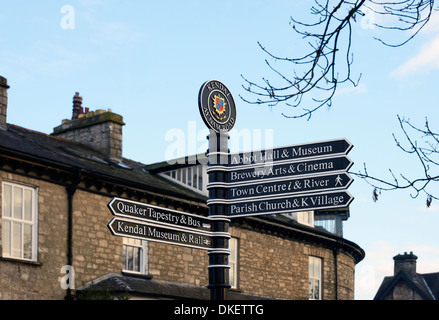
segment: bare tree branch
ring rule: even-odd
[[[265,60],[268,67],[276,74],[283,84],[278,86],[273,85],[268,79],[263,78],[261,85],[242,76],[245,82],[244,88],[257,97],[255,101],[240,97],[245,101],[252,104],[266,104],[270,106],[275,106],[281,102],[293,108],[297,108],[302,102],[303,97],[316,90],[324,92],[325,96],[321,98],[312,98],[314,106],[304,109],[297,115],[283,115],[289,118],[311,117],[312,113],[324,106],[329,106],[339,84],[347,82],[357,85],[359,79],[355,81],[351,79],[351,66],[353,58],[351,53],[352,29],[351,25],[353,17],[366,0],[362,0],[354,2],[340,1],[334,7],[330,7],[330,1],[328,0],[325,5],[321,5],[319,1],[315,1],[315,6],[312,7],[312,14],[317,16],[317,22],[309,23],[303,23],[291,17],[292,29],[304,38],[308,40],[310,52],[298,58],[289,58],[277,56],[266,49],[263,45],[259,43],[260,48],[275,62],[291,64],[300,70],[295,70],[293,75],[287,75],[278,67],[273,65],[269,60]],[[345,69],[342,76],[338,70],[339,64],[343,64]],[[347,47],[340,49],[339,43],[347,40]],[[314,33],[311,29],[317,29]]]
[[[378,200],[378,193],[382,191],[386,191],[398,189],[409,189],[414,192],[410,195],[416,199],[421,193],[425,194],[427,199],[426,201],[427,207],[430,206],[433,199],[439,200],[439,194],[437,190],[439,190],[439,134],[431,131],[428,120],[425,121],[425,129],[418,128],[411,123],[410,120],[402,119],[398,116],[399,123],[405,139],[404,145],[394,136],[396,145],[404,152],[414,156],[422,173],[416,178],[412,178],[408,177],[404,174],[400,174],[398,179],[390,170],[392,180],[386,180],[369,175],[365,164],[363,171],[358,173],[352,172],[351,173],[361,178],[374,187],[373,194],[374,200]],[[419,142],[412,137],[419,133],[421,141]],[[411,132],[408,131],[410,128]]]
[[[295,32],[308,43],[308,52],[295,58],[283,57],[275,54],[259,43],[261,50],[267,54],[266,64],[275,76],[274,79],[262,78],[262,82],[251,81],[242,75],[244,82],[243,87],[254,99],[240,97],[250,104],[274,106],[283,103],[291,108],[291,114],[282,114],[288,118],[300,118],[305,117],[309,120],[313,113],[325,106],[330,107],[335,93],[339,86],[346,83],[357,86],[362,74],[354,79],[351,72],[353,57],[351,50],[352,40],[352,25],[357,22],[357,16],[364,17],[367,12],[371,12],[382,22],[375,22],[374,25],[389,32],[397,32],[403,36],[403,40],[391,43],[382,39],[376,39],[387,46],[399,47],[413,39],[430,20],[436,0],[355,0],[350,1],[338,0],[315,0],[311,10],[312,22],[303,22],[291,17],[290,25]],[[380,192],[385,190],[408,189],[413,190],[412,197],[416,198],[422,193],[428,197],[426,203],[429,207],[433,199],[439,200],[438,184],[439,180],[439,134],[432,131],[427,118],[423,129],[411,124],[409,120],[402,119],[398,116],[400,127],[404,135],[404,145],[393,135],[397,147],[404,152],[415,157],[421,172],[420,177],[412,178],[405,174],[396,175],[389,169],[391,176],[389,180],[374,177],[369,175],[364,164],[364,172],[352,173],[366,181],[374,187],[373,192],[374,200],[378,199]],[[421,135],[420,142],[412,137],[417,134]]]
[[[273,53],[259,42],[260,49],[267,54],[268,58],[265,63],[275,76],[272,80],[264,77],[261,82],[255,82],[241,75],[244,81],[243,88],[249,93],[252,98],[240,97],[249,104],[276,106],[281,102],[290,107],[291,113],[282,113],[286,118],[300,118],[305,117],[309,120],[314,112],[325,106],[330,107],[335,93],[339,86],[346,83],[357,86],[362,74],[354,78],[351,71],[353,60],[353,55],[351,51],[352,39],[352,24],[357,22],[357,16],[365,16],[366,9],[379,17],[383,17],[388,24],[375,22],[375,26],[388,30],[394,30],[404,34],[408,32],[407,38],[397,43],[391,43],[382,39],[378,39],[381,43],[394,47],[402,46],[415,37],[419,32],[429,21],[434,7],[435,0],[397,0],[393,1],[365,0],[348,1],[340,0],[315,0],[311,10],[311,15],[315,20],[308,23],[300,21],[292,17],[290,23],[293,29],[302,39],[307,41],[309,49],[307,53],[295,58],[289,57],[282,57]],[[305,104],[301,109],[297,107]]]

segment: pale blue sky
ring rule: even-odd
[[[251,132],[253,139],[249,147],[259,147],[258,133],[263,138],[272,131],[274,146],[278,146],[341,138],[346,138],[355,146],[348,156],[355,162],[352,171],[359,171],[366,162],[370,173],[388,177],[388,167],[397,172],[411,173],[416,167],[416,162],[396,148],[391,133],[403,138],[398,126],[397,115],[410,118],[415,124],[422,126],[427,115],[433,128],[439,128],[437,102],[437,88],[439,72],[439,26],[436,16],[427,29],[405,47],[396,49],[385,47],[372,38],[382,34],[381,30],[368,28],[367,21],[359,19],[354,28],[354,75],[363,74],[358,88],[346,85],[338,92],[331,109],[322,109],[308,121],[287,119],[280,114],[291,112],[287,107],[280,105],[271,109],[265,106],[248,105],[238,97],[243,94],[241,74],[257,82],[262,77],[273,78],[264,61],[266,55],[258,48],[257,41],[281,56],[292,56],[305,45],[294,36],[289,23],[289,16],[307,16],[307,4],[290,1],[223,1],[214,3],[205,1],[84,1],[0,1],[0,25],[4,31],[0,36],[0,75],[7,78],[11,87],[9,93],[8,122],[48,134],[64,119],[71,117],[73,95],[78,90],[83,98],[83,105],[93,110],[110,108],[124,117],[124,157],[146,163],[163,161],[170,142],[166,138],[172,130],[185,133],[187,153],[204,151],[204,125],[199,114],[197,102],[198,91],[204,81],[215,79],[222,81],[232,91],[237,107],[237,122],[235,128],[238,133]],[[384,276],[393,274],[393,255],[412,250],[418,257],[418,272],[439,272],[439,239],[436,232],[439,221],[439,205],[434,202],[431,208],[425,209],[425,196],[412,201],[407,191],[383,193],[377,203],[372,201],[372,187],[357,179],[348,190],[355,198],[351,206],[351,217],[344,225],[344,236],[366,250],[366,258],[356,268],[356,299],[372,299]],[[66,21],[65,4],[74,9],[74,28],[70,29],[72,21]],[[232,151],[248,150],[248,145],[234,144]]]

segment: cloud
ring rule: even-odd
[[[347,95],[358,94],[362,94],[367,92],[367,88],[365,84],[360,82],[357,86],[349,86],[338,89],[337,90],[335,94],[337,96]]]
[[[419,209],[419,210],[427,213],[439,213],[439,205],[432,205],[429,207],[424,206],[420,208]]]
[[[428,43],[424,45],[418,53],[418,54],[413,57],[404,63],[399,67],[392,72],[391,76],[395,78],[411,76],[412,75],[423,72],[423,73],[431,71],[439,68],[439,35],[432,40]]]
[[[138,44],[145,40],[147,37],[147,33],[139,29],[136,25],[126,21],[99,21],[98,16],[90,12],[83,12],[81,15],[82,20],[87,24],[90,40],[94,43],[102,47],[113,50],[129,45]]]
[[[436,33],[439,31],[439,14],[436,13],[436,11],[433,11],[429,21],[428,22],[425,26],[420,32],[421,34]]]
[[[96,59],[93,53],[88,52],[84,53],[77,52],[58,44],[51,43],[43,41],[37,41],[25,53],[7,52],[4,53],[3,57],[6,62],[15,68],[22,79],[38,78],[47,76],[50,77],[62,77],[76,70],[87,63]]]

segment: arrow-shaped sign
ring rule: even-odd
[[[108,227],[113,235],[147,240],[157,242],[177,245],[200,249],[211,249],[211,236],[204,233],[192,232],[178,228],[166,227],[149,223],[143,223],[139,221],[121,219],[117,218],[113,218],[108,224]]]
[[[251,199],[271,197],[277,195],[297,195],[303,193],[307,193],[319,191],[330,191],[340,189],[347,189],[354,180],[346,173],[335,173],[337,174],[321,175],[312,175],[294,179],[266,182],[255,181],[250,183],[233,185],[231,184],[210,184],[209,187],[221,187],[226,188],[226,201],[231,202],[242,199]]]
[[[230,184],[246,183],[253,181],[268,182],[269,180],[276,181],[289,179],[295,176],[313,175],[341,171],[347,171],[354,163],[346,156],[338,156],[332,158],[312,159],[301,161],[288,162],[279,164],[275,163],[258,167],[248,167],[241,169],[240,167],[228,168],[221,168],[225,172],[222,183],[223,182]],[[216,169],[214,165],[207,170],[212,171]],[[214,183],[218,181],[212,181],[213,177],[209,183]]]
[[[263,150],[240,153],[236,153],[229,156],[229,161],[228,166],[254,165],[271,162],[303,159],[325,157],[337,155],[347,155],[353,146],[347,139],[337,139],[297,145],[293,145]]]
[[[277,197],[267,198],[259,200],[236,201],[233,203],[227,205],[227,215],[230,217],[239,217],[272,214],[288,213],[298,211],[306,211],[326,209],[343,208],[348,206],[355,199],[346,191],[333,191],[325,193],[305,194],[297,196]],[[221,199],[217,201],[212,201],[212,203],[220,203]]]
[[[211,222],[208,218],[180,211],[165,208],[153,205],[115,197],[107,205],[113,215],[138,219],[168,226],[172,226],[182,228],[186,228],[192,231],[193,230],[209,232],[211,231]]]

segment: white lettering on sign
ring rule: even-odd
[[[300,197],[271,200],[265,200],[250,202],[237,203],[231,204],[229,208],[230,212],[230,215],[253,214],[269,212],[304,209],[324,207],[334,207],[345,204],[347,202],[344,194],[324,194],[322,195],[313,195]]]
[[[156,209],[152,207],[147,207],[139,206],[133,203],[119,201],[116,205],[116,209],[122,214],[135,215],[133,216],[144,217],[151,220],[155,220],[159,222],[164,222],[183,225],[185,226],[196,227],[210,228],[210,225],[202,222],[201,220],[191,216],[183,214],[179,214],[171,212],[164,212]]]
[[[301,147],[295,148],[291,148],[292,154],[294,157],[305,156],[313,155],[313,156],[330,153],[332,152],[332,148],[331,144],[326,146],[313,147],[305,148]]]
[[[147,225],[138,224],[131,222],[116,220],[116,233],[150,239],[168,241],[191,245],[191,246],[204,247],[209,247],[211,244],[211,240],[209,236],[193,233],[188,233],[181,230],[174,231],[166,229],[162,229],[158,227]]]
[[[325,161],[316,163],[310,162],[304,162],[294,163],[289,165],[271,166],[260,168],[249,169],[246,171],[232,171],[230,174],[230,181],[234,182],[243,180],[260,178],[261,179],[273,176],[274,177],[285,175],[293,174],[303,174],[333,170],[335,167],[333,159]]]

